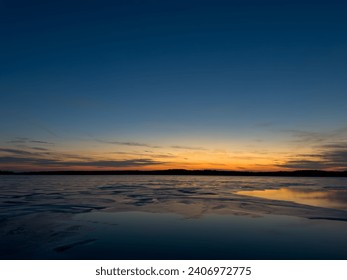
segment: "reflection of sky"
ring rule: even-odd
[[[87,238],[96,238],[95,242],[87,246],[73,248],[65,254],[74,258],[87,258],[91,255],[110,259],[121,258],[168,259],[304,259],[336,259],[345,258],[347,252],[345,235],[347,231],[346,223],[327,221],[315,221],[293,217],[268,215],[260,218],[255,218],[244,216],[209,215],[196,219],[183,219],[180,215],[136,212],[126,212],[118,213],[101,212],[76,215],[76,220],[83,225],[93,226],[93,231]]]
[[[347,190],[340,190],[318,191],[301,189],[281,188],[279,189],[271,189],[248,191],[241,191],[237,192],[237,194],[257,197],[276,200],[282,200],[295,202],[301,204],[330,208],[333,208],[347,210]]]
[[[100,1],[96,3],[81,1],[38,1],[29,4],[25,1],[8,1],[0,7],[1,24],[6,26],[3,36],[7,38],[0,46],[1,76],[0,128],[1,132],[0,148],[14,148],[35,153],[26,155],[0,150],[0,169],[91,169],[130,168],[134,169],[197,168],[270,170],[279,169],[347,169],[346,121],[347,117],[345,106],[347,102],[345,77],[347,25],[345,14],[346,4],[339,0],[322,4],[316,1],[291,1],[286,3],[250,1],[181,1]],[[50,146],[29,141],[51,142]],[[40,151],[31,148],[46,148]]]

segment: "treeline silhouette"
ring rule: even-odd
[[[98,171],[36,171],[24,172],[4,171],[0,171],[0,175],[184,175],[207,176],[264,176],[287,177],[347,177],[347,171],[334,171],[312,170],[281,171],[267,172],[238,171],[207,170],[197,170],[175,169],[169,169],[167,170],[155,170],[151,171],[131,170],[120,170]]]

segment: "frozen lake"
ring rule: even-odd
[[[268,177],[166,176],[46,176],[2,175],[0,179],[0,259],[7,259],[347,259],[347,178],[300,178]]]

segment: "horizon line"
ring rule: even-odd
[[[68,170],[34,171],[20,171],[0,170],[0,175],[192,175],[199,176],[197,175],[212,176],[283,176],[306,177],[347,177],[347,170],[339,171],[315,170],[309,169],[305,170],[271,171],[241,171],[206,169],[198,169],[194,170],[184,169],[167,169],[163,170]]]

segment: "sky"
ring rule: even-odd
[[[208,0],[142,1],[138,0],[110,1],[32,1],[0,0],[0,170],[152,170],[176,168],[265,171],[306,169],[347,170],[347,1],[234,1]]]

